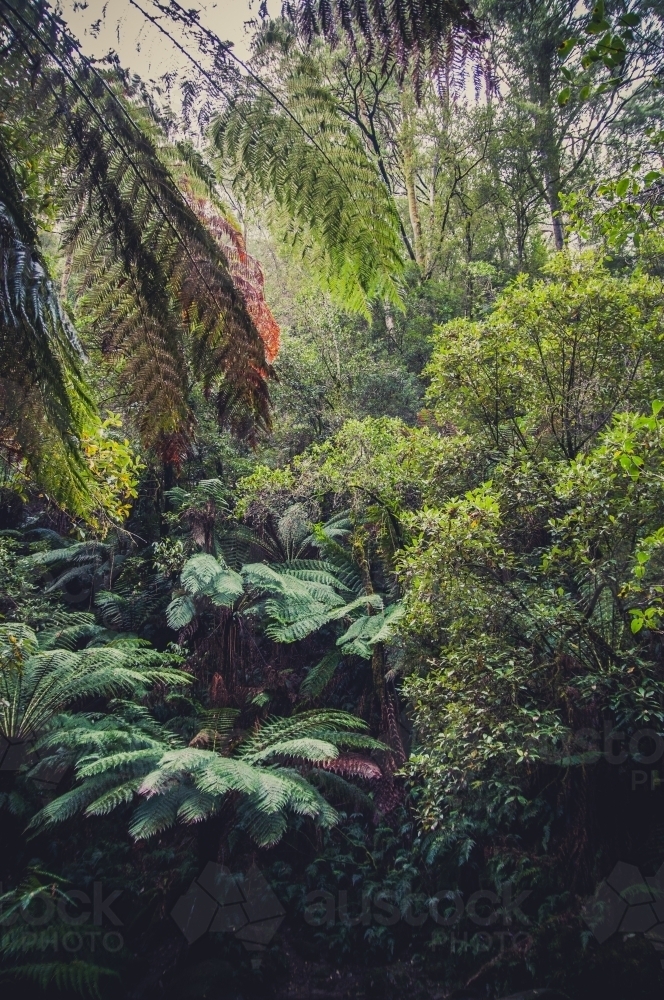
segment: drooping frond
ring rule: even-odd
[[[366,659],[371,657],[371,647],[380,642],[386,642],[392,637],[394,629],[405,612],[402,604],[398,602],[384,610],[380,609],[379,613],[360,617],[353,622],[344,634],[337,639],[337,645],[345,655],[358,655]]]
[[[302,56],[303,65],[286,78],[284,99],[291,113],[287,114],[266,91],[249,86],[234,98],[225,112],[213,123],[212,137],[225,167],[232,173],[234,186],[255,204],[268,200],[276,208],[275,223],[288,243],[301,252],[326,285],[346,307],[367,312],[369,302],[376,298],[399,302],[398,282],[403,268],[398,212],[376,165],[336,107],[319,74],[314,57]]]
[[[42,650],[58,649],[66,649],[71,651],[95,641],[98,637],[107,631],[96,623],[93,614],[80,612],[63,615],[63,623],[53,622],[39,633],[39,645]]]
[[[310,669],[300,687],[300,694],[309,699],[316,699],[324,690],[342,660],[342,653],[337,649],[332,649],[314,666]]]
[[[12,966],[1,971],[0,976],[5,979],[26,979],[31,981],[44,992],[52,987],[65,995],[97,998],[101,996],[102,985],[110,979],[115,980],[119,977],[116,971],[79,959],[68,961],[41,962],[36,961],[21,965]],[[23,950],[28,951],[24,944],[30,936],[23,933],[9,936],[8,946],[13,936],[23,943]],[[36,940],[36,936],[30,940]]]
[[[188,195],[187,199],[197,216],[214,236],[224,253],[234,283],[241,293],[249,313],[264,343],[267,363],[272,363],[278,354],[280,343],[280,328],[265,300],[263,271],[258,261],[248,253],[242,233],[230,218],[226,216],[212,200]]]
[[[191,208],[160,159],[159,150],[144,128],[139,128],[137,112],[112,91],[103,97],[104,128],[86,106],[75,105],[71,113],[71,150],[76,157],[69,197],[70,226],[65,240],[78,266],[85,305],[94,318],[97,337],[106,353],[122,359],[129,403],[140,404],[140,429],[148,443],[188,429],[186,333],[191,336],[193,370],[208,392],[216,392],[221,414],[226,414],[230,394],[234,400],[233,420],[249,414],[265,427],[268,421],[266,380],[267,368],[264,345],[228,269],[228,263],[221,247]]]
[[[362,596],[347,604],[341,603],[332,607],[326,606],[319,602],[310,601],[308,605],[300,604],[295,606],[284,600],[266,602],[265,608],[271,619],[266,627],[266,632],[274,641],[287,643],[298,641],[329,623],[351,618],[371,608],[382,612],[383,600],[379,594],[369,594]]]
[[[360,778],[366,780],[379,780],[382,776],[381,769],[375,762],[365,756],[358,754],[345,753],[339,755],[335,758],[323,761],[317,765],[322,769],[330,771],[346,777]]]
[[[2,379],[13,380],[24,388],[39,387],[45,412],[63,434],[73,434],[77,426],[77,415],[71,391],[81,391],[80,366],[82,351],[78,338],[60,302],[41,249],[35,220],[30,217],[25,196],[20,187],[0,129],[0,346],[3,362]]]
[[[438,74],[449,66],[455,44],[472,48],[480,41],[482,33],[470,5],[464,0],[404,0],[397,4],[384,0],[283,0],[283,14],[292,20],[307,40],[320,33],[335,45],[343,35],[355,49],[359,40],[363,40],[369,58],[375,54],[386,64],[395,60],[404,72],[409,67],[418,79],[425,66]]]
[[[10,454],[19,454],[27,457],[37,479],[61,501],[84,491],[78,441],[85,416],[91,414],[93,407],[84,389],[81,374],[82,350],[73,327],[61,304],[40,245],[36,221],[31,215],[26,197],[14,168],[4,133],[0,128],[0,449]]]
[[[222,247],[191,208],[160,154],[165,136],[131,87],[118,73],[100,72],[83,57],[76,43],[46,3],[36,0],[26,4],[2,3],[0,30],[5,60],[18,80],[33,69],[33,90],[21,85],[6,88],[6,114],[18,122],[31,116],[50,149],[57,148],[64,181],[58,192],[68,261],[65,277],[75,288],[91,322],[90,331],[102,353],[120,369],[124,404],[130,407],[144,441],[176,460],[192,426],[188,402],[189,374],[200,380],[207,393],[216,395],[221,413],[234,427],[268,426],[269,414],[266,380],[268,369],[263,341],[248,311],[241,291],[234,282]]]

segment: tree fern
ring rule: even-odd
[[[131,724],[123,719],[121,710],[114,720],[62,717],[54,731],[41,741],[42,750],[76,757],[77,785],[45,806],[30,824],[35,829],[65,821],[82,812],[89,817],[104,815],[133,801],[129,830],[136,839],[146,839],[180,822],[192,825],[218,813],[233,792],[241,801],[236,820],[261,846],[272,844],[284,833],[290,813],[306,816],[323,825],[333,825],[338,815],[293,764],[301,768],[322,767],[338,759],[352,759],[339,748],[379,750],[384,746],[367,734],[365,724],[347,713],[328,711],[307,712],[289,719],[272,719],[255,730],[226,756],[235,741],[229,738],[232,715],[211,717],[214,750],[182,745],[177,738],[150,720],[133,717]],[[380,772],[367,759],[364,774],[355,763],[356,777],[376,778]]]
[[[17,739],[35,738],[43,733],[57,714],[69,707],[93,698],[112,697],[143,692],[157,682],[179,686],[189,682],[190,678],[172,666],[172,658],[151,650],[133,647],[92,647],[76,652],[66,648],[39,649],[39,636],[26,626],[18,624],[0,626],[0,735]],[[48,636],[46,645],[52,645],[52,638]]]
[[[70,544],[44,551],[37,552],[25,558],[25,565],[38,572],[45,571],[56,576],[46,587],[47,593],[66,588],[67,583],[76,582],[80,589],[90,589],[96,580],[102,579],[110,573],[114,553],[110,545],[94,540]]]
[[[82,305],[91,313],[97,338],[107,351],[123,359],[122,374],[130,393],[127,401],[141,404],[140,427],[145,441],[156,442],[188,429],[186,331],[191,337],[191,362],[206,391],[216,391],[220,418],[233,417],[240,408],[267,424],[267,395],[263,379],[267,369],[263,342],[229,273],[226,257],[215,239],[188,204],[160,159],[158,148],[141,125],[137,109],[127,107],[116,89],[103,98],[104,128],[80,101],[71,111],[71,126],[77,138],[77,154],[83,145],[87,160],[77,159],[67,207],[72,222],[64,238],[81,276]]]
[[[200,380],[206,392],[216,394],[219,415],[235,426],[269,423],[264,344],[229,270],[224,250],[187,201],[160,151],[166,137],[135,89],[115,71],[102,73],[86,61],[61,22],[41,0],[20,4],[3,3],[0,24],[5,71],[2,88],[6,114],[22,137],[28,137],[37,154],[57,159],[60,184],[55,185],[57,209],[64,227],[63,246],[69,258],[64,278],[78,294],[78,308],[85,311],[90,335],[101,355],[121,370],[125,406],[129,406],[145,443],[158,447],[168,460],[176,459],[192,427],[188,402],[189,374]],[[51,305],[50,351],[45,340],[41,359],[52,366],[46,386],[51,386],[53,420],[72,429],[72,393],[52,345],[70,358],[68,382],[75,378],[73,353],[45,279],[36,270],[34,285],[36,296]],[[25,254],[13,255],[12,269],[18,276]]]

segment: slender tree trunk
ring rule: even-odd
[[[409,216],[413,235],[413,250],[416,262],[422,270],[426,270],[426,260],[419,207],[417,200],[416,190],[415,147],[413,110],[412,106],[413,102],[412,95],[402,90],[401,95],[401,104],[403,117],[400,141],[403,176],[407,196]]]
[[[413,246],[416,262],[423,271],[426,267],[426,261],[423,249],[423,241],[421,221],[415,188],[415,173],[412,153],[404,149],[403,158],[403,170],[408,202],[409,216],[413,233]]]

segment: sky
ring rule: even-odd
[[[123,66],[146,80],[156,80],[165,73],[185,68],[187,59],[126,0],[60,0],[62,16],[80,42],[86,55],[100,57],[112,49],[117,52]],[[215,32],[222,40],[234,42],[234,50],[242,59],[249,55],[249,35],[243,25],[257,15],[260,0],[205,0],[194,4],[200,12],[201,23]],[[144,9],[152,14],[157,13],[150,0],[137,0]],[[182,6],[188,9],[192,6],[191,0],[182,0]],[[173,33],[173,27],[169,23],[168,28]],[[271,8],[279,6],[273,2]]]

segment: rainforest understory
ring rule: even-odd
[[[134,19],[182,60],[179,71],[142,79],[115,54],[93,59],[67,22],[83,9],[96,35],[109,5],[0,0],[0,988],[7,997],[142,1000],[446,999],[651,1000],[664,986],[664,16],[661,0],[601,0],[592,8],[566,0],[291,0],[254,9],[248,60],[209,27],[208,15],[167,0],[126,1]]]

